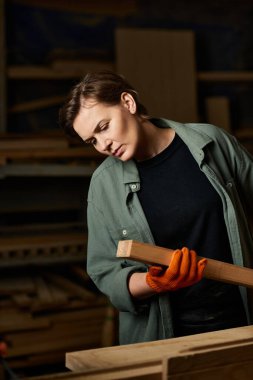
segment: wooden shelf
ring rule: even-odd
[[[84,261],[86,253],[87,235],[83,232],[69,232],[65,231],[62,233],[52,233],[40,235],[36,235],[10,236],[0,237],[0,267],[7,267],[31,265],[51,264],[55,263],[79,262]]]
[[[249,82],[253,81],[253,71],[205,71],[201,72],[197,72],[197,79],[201,82]]]
[[[84,75],[89,71],[110,70],[114,71],[114,65],[111,61],[93,60],[87,60],[85,61],[71,61],[73,62],[66,61],[56,62],[50,66],[9,66],[7,69],[7,75],[8,79],[22,80],[25,79],[53,79],[58,80],[66,79],[79,78]]]
[[[243,140],[252,140],[253,138],[253,127],[251,128],[244,128],[238,129],[235,133],[235,135],[238,139]]]
[[[51,159],[60,158],[74,158],[97,159],[101,159],[102,155],[97,152],[94,148],[90,147],[75,147],[71,148],[67,148],[51,149],[53,148],[45,149],[36,149],[22,150],[12,149],[0,151],[0,158],[11,159],[9,160],[29,159],[33,159],[37,158],[44,159],[53,158]]]
[[[91,176],[97,166],[92,163],[90,164],[82,165],[74,164],[76,165],[64,164],[8,164],[0,166],[0,178],[11,177],[24,177],[35,176],[42,177],[61,176],[76,177],[83,176],[81,177]]]

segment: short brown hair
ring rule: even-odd
[[[95,101],[110,105],[116,105],[120,103],[122,93],[127,92],[132,95],[136,103],[138,115],[147,115],[147,109],[140,103],[138,94],[134,88],[127,82],[123,76],[109,71],[103,71],[101,72],[90,72],[76,85],[72,89],[67,100],[59,112],[59,123],[66,133],[77,136],[73,128],[74,121],[80,110],[82,102],[80,101],[87,99],[94,99]]]

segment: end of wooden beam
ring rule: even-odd
[[[117,252],[116,256],[119,257],[130,257],[131,253],[132,243],[133,245],[133,240],[121,240],[120,242],[119,240]]]

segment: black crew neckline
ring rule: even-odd
[[[163,150],[155,156],[151,158],[141,161],[137,161],[135,160],[137,167],[141,168],[145,168],[153,166],[158,164],[169,157],[178,147],[180,145],[180,141],[181,141],[180,137],[175,133],[175,135],[173,139],[169,145]]]

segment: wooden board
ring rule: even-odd
[[[42,158],[40,159],[49,158],[53,159],[58,158],[69,158],[73,157],[80,158],[93,159],[97,159],[101,158],[101,154],[99,154],[92,146],[91,148],[87,147],[75,147],[71,148],[65,148],[51,149],[53,148],[45,149],[31,149],[24,151],[23,150],[11,149],[0,151],[0,158],[2,157],[8,159],[16,160],[25,159],[35,159]]]
[[[182,356],[194,355],[195,352],[208,352],[220,350],[224,352],[227,349],[235,347],[242,347],[245,345],[253,346],[253,326],[248,326],[237,328],[224,330],[208,333],[198,334],[184,337],[141,343],[87,350],[74,352],[70,352],[66,354],[66,366],[71,370],[77,372],[87,372],[93,370],[116,371],[123,368],[126,370],[131,368],[139,369],[139,374],[146,375],[150,374],[150,368],[156,368],[159,374],[158,366],[161,365],[164,358],[174,358]],[[160,373],[163,371],[160,367]]]
[[[253,81],[253,71],[204,71],[202,72],[198,72],[197,75],[197,79],[202,82],[218,82],[216,83],[223,82],[246,82]]]
[[[10,150],[25,151],[29,150],[46,149],[44,150],[53,149],[63,149],[68,148],[68,142],[66,138],[62,138],[60,137],[56,138],[42,137],[32,137],[26,134],[18,138],[13,136],[8,136],[8,134],[2,134],[0,137],[0,150],[3,151]]]
[[[28,101],[16,104],[10,108],[8,110],[9,113],[19,113],[32,111],[40,109],[47,108],[53,106],[58,106],[63,103],[66,99],[66,95],[54,95],[56,96],[46,97],[42,98]]]
[[[90,177],[93,173],[96,167],[93,162],[86,164],[54,164],[50,163],[46,164],[5,164],[0,170],[0,175],[3,177],[29,177],[33,176],[40,177],[54,177],[58,176],[63,177],[63,176],[74,177],[82,177],[86,176]]]
[[[122,258],[127,258],[151,264],[159,264],[168,266],[171,260],[173,250],[168,249],[148,244],[138,242],[131,240],[123,240],[118,243],[117,257]],[[253,269],[242,267],[211,259],[208,259],[207,265],[204,271],[204,276],[210,279],[253,288]],[[198,256],[198,260],[203,257]]]
[[[30,79],[50,79],[54,80],[79,78],[83,76],[89,71],[98,70],[110,70],[114,71],[114,64],[111,62],[105,62],[97,60],[98,61],[89,61],[83,62],[82,67],[77,67],[74,65],[72,69],[68,66],[65,70],[60,70],[52,66],[17,66],[11,65],[7,70],[7,74],[9,79],[23,80]]]
[[[198,121],[197,106],[196,72],[195,63],[195,51],[194,32],[185,30],[183,31],[175,31],[159,29],[122,29],[116,30],[116,69],[119,74],[123,74],[139,93],[141,101],[147,108],[150,116],[163,117],[182,122],[194,122]]]

